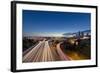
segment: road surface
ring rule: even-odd
[[[65,55],[62,51],[60,47],[60,43],[59,45],[58,43],[56,47],[58,48],[53,49],[55,48],[50,48],[49,41],[44,40],[42,41],[41,41],[33,48],[29,51],[23,55],[23,62],[42,62],[53,61],[57,61],[70,60],[68,56]]]

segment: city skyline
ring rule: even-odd
[[[26,36],[63,36],[62,34],[66,33],[70,33],[74,32],[81,31],[89,29],[90,31],[90,26],[91,22],[90,24],[91,20],[90,22],[91,17],[90,13],[84,13],[68,12],[61,12],[45,11],[39,11],[27,10],[23,10],[23,35]]]

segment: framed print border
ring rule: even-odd
[[[11,71],[14,72],[30,71],[34,71],[47,70],[63,69],[67,69],[80,68],[93,67],[97,67],[98,63],[98,54],[97,56],[98,52],[97,48],[98,44],[97,42],[98,36],[97,38],[98,34],[97,36],[98,30],[97,31],[98,19],[98,10],[97,6],[82,5],[67,4],[63,4],[51,3],[35,2],[31,2],[19,1],[12,1],[11,4]],[[59,67],[45,68],[30,69],[22,69],[18,70],[17,67],[17,50],[16,52],[17,48],[16,49],[17,45],[16,46],[17,42],[17,39],[18,41],[17,36],[17,4],[22,4],[37,5],[42,5],[46,6],[44,5],[49,6],[56,6],[63,7],[61,6],[66,7],[73,7],[86,8],[90,8],[91,9],[92,8],[96,10],[95,17],[95,25],[96,23],[95,27],[96,31],[95,29],[95,35],[96,33],[95,38],[95,47],[96,51],[95,56],[95,64],[93,65],[89,65],[77,66],[63,67]]]

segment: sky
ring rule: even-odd
[[[89,13],[84,13],[68,12],[61,12],[45,11],[41,11],[27,10],[23,10],[23,18],[22,16],[23,22],[23,35],[26,36],[64,36],[61,34],[67,33],[71,33],[80,31],[89,30],[90,30],[90,26],[91,22],[90,20],[91,18],[91,14]]]

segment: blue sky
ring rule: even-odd
[[[62,34],[67,33],[81,31],[90,29],[90,25],[91,23],[90,24],[91,20],[90,22],[91,17],[90,13],[83,13],[67,12],[61,12],[45,11],[39,11],[27,10],[23,10],[23,35],[26,36],[62,36]]]

